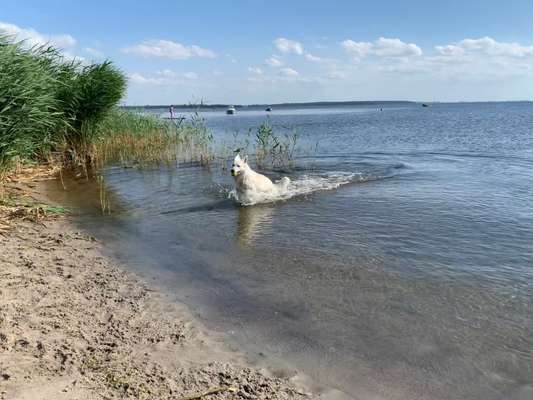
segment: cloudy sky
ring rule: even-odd
[[[268,103],[302,101],[366,100],[469,101],[533,99],[533,1],[454,0],[442,1],[307,1],[247,0],[186,2],[157,0],[136,4],[132,1],[111,0],[73,1],[26,1],[4,1],[0,9],[0,31],[33,44],[49,42],[63,49],[66,55],[90,61],[112,60],[130,77],[126,104],[159,104],[196,102],[221,103]]]

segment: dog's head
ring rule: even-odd
[[[234,178],[235,177],[239,176],[248,166],[247,162],[248,158],[246,155],[244,158],[241,158],[239,154],[237,154],[234,159],[231,170],[231,174]]]

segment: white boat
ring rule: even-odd
[[[229,106],[226,111],[226,114],[231,115],[235,114],[236,112],[236,110],[234,106],[232,105],[233,106]]]

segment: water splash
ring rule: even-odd
[[[362,173],[335,171],[319,174],[317,175],[303,175],[291,181],[287,187],[282,190],[276,190],[270,193],[247,193],[245,197],[239,195],[239,193],[234,189],[227,192],[228,198],[232,199],[244,206],[280,201],[284,201],[296,197],[305,196],[316,192],[334,190],[344,185],[377,179],[377,177],[366,176]]]

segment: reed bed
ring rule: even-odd
[[[61,151],[65,161],[79,161],[92,139],[93,127],[99,124],[117,104],[125,92],[127,79],[109,60],[99,64],[86,65],[74,60],[65,59],[59,51],[50,46],[36,46],[28,48],[24,42],[16,42],[5,36],[0,36],[0,174],[5,178],[6,172],[22,161],[49,159],[52,153]]]
[[[210,146],[212,137],[198,116],[182,122],[168,121],[145,114],[129,112],[117,107],[125,92],[127,81],[125,75],[109,61],[89,65],[66,58],[57,50],[50,46],[39,46],[29,47],[23,42],[17,42],[8,37],[0,36],[0,233],[8,229],[17,218],[38,220],[51,215],[64,214],[68,210],[35,202],[25,190],[32,187],[34,181],[59,177],[63,168],[83,169],[87,176],[94,175],[100,179],[100,169],[109,164],[136,165],[166,162],[198,162],[208,164],[213,158]],[[102,204],[108,203],[104,197]]]
[[[51,48],[39,47],[28,50],[24,50],[21,43],[10,43],[6,37],[0,37],[0,169],[3,173],[17,159],[34,157],[51,149],[54,135],[66,129],[66,119],[62,117],[60,110],[60,102],[56,94],[58,90],[59,82],[56,77],[59,54]]]
[[[204,124],[201,118],[194,116],[188,120],[171,121],[162,119],[154,116],[116,109],[100,124],[96,127],[98,139],[93,141],[90,153],[96,164],[100,166],[113,163],[127,166],[179,162],[198,162],[204,165],[209,163],[213,158],[211,147],[212,136]]]
[[[117,107],[126,90],[126,76],[109,61],[101,63],[86,65],[74,60],[67,60],[52,46],[40,46],[28,48],[24,42],[16,42],[5,36],[0,36],[0,182],[6,181],[20,164],[37,163],[57,164],[77,168],[81,167],[87,172],[97,171],[108,163],[120,163],[125,165],[170,162],[199,162],[206,165],[213,158],[210,147],[211,136],[198,116],[186,121],[169,121],[145,114],[126,111]]]

